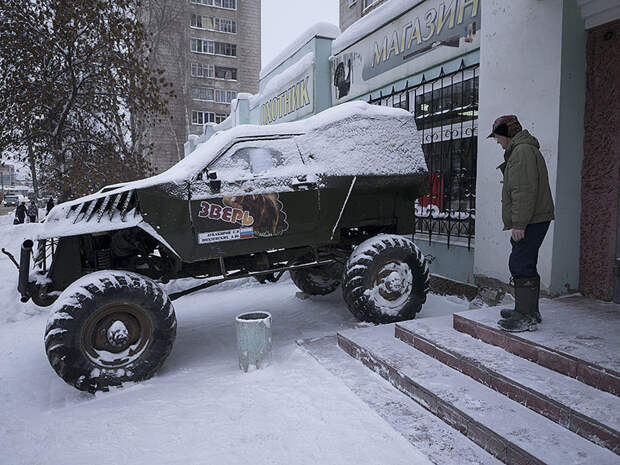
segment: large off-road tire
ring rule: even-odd
[[[45,336],[45,345],[47,356],[53,368],[64,381],[80,390],[92,392],[131,381],[137,382],[150,378],[160,367],[171,351],[176,335],[176,317],[170,300],[161,287],[146,277],[133,273],[121,271],[101,271],[84,276],[67,288],[55,303],[48,321]]]
[[[299,269],[290,271],[291,278],[295,285],[303,292],[310,295],[326,295],[335,291],[341,283],[344,266],[340,262],[316,267]]]
[[[397,235],[380,234],[360,244],[353,252],[346,264],[343,280],[343,295],[349,309],[359,320],[376,323],[388,323],[411,319],[420,311],[430,287],[428,266],[423,255],[411,240]]]

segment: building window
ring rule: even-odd
[[[232,20],[214,17],[191,14],[190,21],[190,26],[195,28],[233,34],[237,32],[236,21]]]
[[[214,101],[214,88],[199,87],[195,87],[191,89],[191,93],[192,99],[196,100],[205,101]]]
[[[215,54],[215,43],[214,41],[198,39],[191,39],[190,47],[192,52],[196,53],[211,54]]]
[[[191,14],[190,25],[192,27],[209,30],[213,30],[213,18],[206,16]]]
[[[215,92],[215,101],[218,103],[229,104],[233,101],[232,100],[236,98],[237,94],[235,91],[226,90],[222,90],[216,89]]]
[[[225,33],[236,33],[237,31],[236,26],[236,22],[232,20],[220,18],[213,18],[213,22],[214,30]]]
[[[191,0],[191,3],[214,7],[219,8],[234,10],[236,10],[236,0]]]
[[[237,80],[237,68],[232,68],[215,66],[214,74],[216,79],[233,80]]]
[[[364,0],[363,7],[364,11],[365,10],[369,8],[374,4],[379,2],[381,0]]]
[[[236,45],[234,44],[224,43],[220,42],[216,42],[215,45],[215,54],[217,55],[232,56],[236,56]]]
[[[211,123],[215,122],[215,114],[212,112],[196,111],[192,111],[192,125],[203,125],[207,123]]]
[[[215,66],[210,64],[191,63],[191,76],[201,78],[211,78],[215,77]]]
[[[218,113],[215,116],[215,122],[218,124],[222,123],[228,116],[229,115]]]
[[[236,45],[227,43],[219,42],[208,40],[198,39],[192,38],[190,41],[190,48],[192,52],[197,53],[227,56],[236,57]]]

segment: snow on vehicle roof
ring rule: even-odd
[[[265,78],[270,73],[292,55],[296,52],[304,45],[315,37],[323,37],[333,39],[340,35],[340,29],[336,26],[327,22],[319,22],[309,28],[302,33],[273,59],[261,69],[259,77],[261,79]]]
[[[318,157],[324,161],[326,170],[335,173],[342,172],[346,166],[354,166],[350,161],[363,155],[357,174],[365,165],[371,171],[370,160],[383,160],[373,162],[372,169],[387,173],[384,157],[391,156],[397,163],[390,172],[395,173],[415,172],[421,169],[426,171],[426,166],[415,126],[413,115],[402,109],[373,105],[360,101],[353,101],[334,106],[304,120],[270,125],[241,125],[216,133],[204,143],[200,144],[191,154],[163,173],[144,179],[109,186],[105,188],[106,195],[117,193],[132,189],[139,189],[170,182],[180,184],[194,176],[211,162],[220,152],[237,139],[267,136],[313,134],[306,138],[304,144],[315,153],[323,153]],[[102,196],[101,192],[68,202],[65,205],[77,204]],[[337,154],[349,154],[348,160]],[[344,129],[339,122],[342,122],[348,126]],[[375,120],[382,120],[382,124],[377,124]],[[392,151],[384,151],[389,146]],[[336,156],[340,162],[336,163]]]
[[[335,55],[367,36],[379,28],[402,14],[406,11],[423,2],[425,0],[391,0],[381,5],[358,20],[350,26],[332,42],[332,54]]]

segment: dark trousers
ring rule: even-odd
[[[514,279],[530,278],[538,276],[537,270],[538,252],[548,230],[550,222],[541,222],[527,225],[523,239],[517,242],[511,238],[512,251],[509,260],[509,269]]]

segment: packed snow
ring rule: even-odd
[[[303,32],[266,65],[261,69],[259,77],[262,80],[267,76],[282,63],[296,52],[307,43],[315,37],[322,37],[330,39],[334,39],[340,35],[340,28],[328,22],[319,22],[309,28]]]
[[[67,465],[87,463],[182,464],[243,464],[247,463],[298,464],[334,463],[343,464],[425,464],[430,463],[382,418],[296,344],[296,340],[333,335],[340,330],[361,326],[346,309],[339,290],[328,296],[298,298],[298,291],[288,278],[275,284],[261,285],[253,280],[233,281],[174,301],[178,323],[176,343],[171,355],[157,375],[149,381],[94,395],[83,393],[65,384],[50,367],[44,352],[43,337],[49,309],[20,303],[16,289],[17,271],[5,255],[0,255],[0,271],[4,277],[0,284],[4,304],[0,310],[0,351],[4,354],[0,368],[0,410],[3,414],[0,430],[0,446],[3,464],[61,463]],[[239,370],[235,336],[235,316],[246,311],[267,311],[273,315],[273,362],[268,368],[245,374]],[[431,296],[418,317],[422,318],[466,310],[469,304],[461,299]],[[29,236],[31,225],[13,225],[0,216],[0,245],[17,254],[22,237]]]

